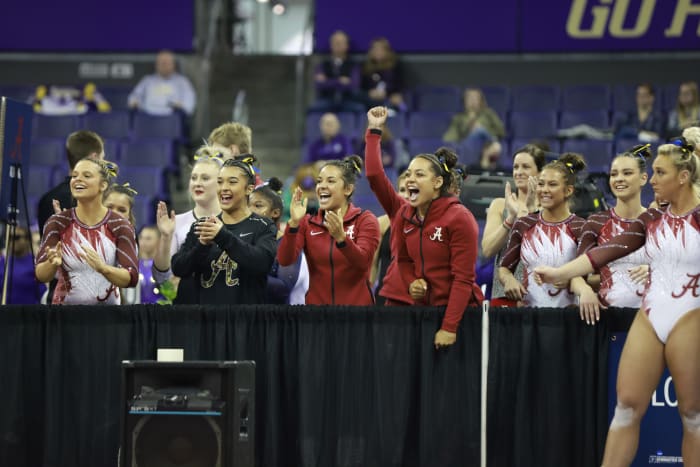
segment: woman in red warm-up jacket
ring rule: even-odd
[[[293,264],[303,249],[308,263],[310,284],[306,297],[306,304],[371,305],[374,301],[369,280],[373,257],[378,245],[380,236],[377,218],[369,211],[364,211],[350,203],[357,176],[361,173],[362,161],[358,156],[350,156],[340,161],[329,161],[320,170],[316,185],[316,193],[319,203],[319,212],[312,217],[306,214],[307,202],[299,188],[294,192],[290,207],[290,218],[278,249],[278,262],[283,266]]]
[[[475,280],[475,271],[478,252],[478,226],[472,213],[459,202],[458,198],[449,194],[450,185],[455,174],[456,155],[449,150],[441,149],[435,154],[420,154],[414,157],[406,172],[406,183],[409,194],[408,203],[402,200],[387,179],[383,182],[373,184],[373,190],[388,213],[393,212],[391,228],[396,233],[397,259],[398,268],[412,298],[416,304],[443,306],[447,307],[441,327],[435,335],[434,343],[436,347],[451,346],[456,340],[456,331],[465,309],[468,305],[479,305],[484,298]],[[374,177],[378,170],[375,165],[381,136],[381,128],[387,117],[386,108],[376,107],[368,111],[368,130],[366,136],[366,156],[368,176]]]

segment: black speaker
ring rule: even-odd
[[[122,365],[121,418],[119,467],[254,467],[255,362],[249,361],[188,361],[182,362],[124,361]]]

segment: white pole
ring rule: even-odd
[[[481,361],[481,422],[480,431],[481,435],[480,444],[480,467],[486,467],[487,463],[487,389],[488,385],[487,381],[488,373],[489,349],[489,301],[484,299],[482,307],[482,338]],[[482,290],[486,287],[483,285]]]

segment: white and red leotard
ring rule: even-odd
[[[138,265],[135,232],[129,221],[109,209],[102,222],[90,227],[79,221],[73,209],[68,209],[50,217],[45,226],[41,247],[36,260],[37,264],[47,260],[47,248],[55,246],[60,240],[62,244],[62,265],[57,272],[58,283],[53,298],[53,304],[100,304],[111,305],[120,304],[119,289],[104,276],[96,271],[82,259],[83,245],[88,245],[95,250],[106,264],[123,268],[129,271],[131,278],[129,287],[135,286],[138,281]]]
[[[647,315],[659,339],[664,343],[678,320],[687,313],[700,307],[700,206],[681,216],[674,215],[668,210],[650,209],[629,225],[628,229],[608,242],[592,249],[586,253],[594,267],[598,269],[611,262],[643,247],[650,266],[650,276],[642,301],[641,308]]]
[[[640,249],[600,267],[600,274],[601,280],[600,289],[598,293],[602,304],[606,306],[636,308],[640,307],[645,286],[636,283],[630,278],[629,269],[648,263],[644,249]],[[578,251],[578,255],[584,254],[595,246],[608,242],[628,229],[635,219],[626,219],[617,215],[613,208],[605,211],[592,214],[584,225]]]
[[[534,279],[534,268],[538,266],[558,267],[575,258],[577,253],[578,241],[585,220],[573,214],[563,221],[552,223],[543,220],[540,213],[534,213],[518,219],[512,228],[501,264],[513,273],[521,260],[523,264],[523,286],[527,289],[527,293],[523,298],[523,305],[533,307],[565,307],[575,304],[575,297],[568,289],[558,289],[550,284],[537,285]]]

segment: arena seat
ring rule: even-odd
[[[102,113],[92,112],[85,115],[84,120],[84,125],[85,129],[96,132],[103,138],[118,139],[125,139],[129,137],[130,131],[129,113],[126,111],[115,110],[107,113]]]
[[[420,86],[414,89],[412,96],[412,109],[415,111],[451,112],[455,113],[461,111],[463,107],[461,90],[455,86]]]
[[[561,104],[562,111],[580,111],[609,110],[611,103],[611,91],[609,86],[605,85],[576,85],[572,86],[567,86],[562,89]]]

